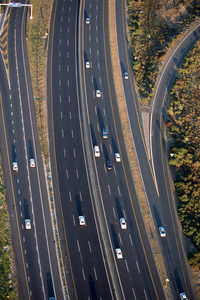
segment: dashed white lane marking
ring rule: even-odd
[[[82,194],[80,190],[79,193],[80,201],[82,201]]]
[[[76,169],[76,174],[78,180],[79,178],[78,169]]]
[[[131,244],[132,247],[133,245],[133,243],[131,235],[129,233],[129,237]]]
[[[90,253],[92,253],[90,241],[88,241],[88,245]]]
[[[61,121],[62,119],[62,110],[60,113]]]
[[[68,169],[66,169],[66,174],[67,180],[69,178]]]
[[[121,196],[120,187],[119,186],[117,187],[118,189],[119,196]]]
[[[75,148],[73,148],[74,158],[76,158],[76,152]]]
[[[111,192],[110,185],[108,185],[108,189],[110,196],[111,194]]]
[[[73,139],[74,137],[73,128],[72,130],[71,128],[71,133]]]
[[[64,137],[64,130],[62,128],[62,137]]]
[[[64,157],[66,157],[66,151],[64,147]]]
[[[128,267],[127,260],[125,258],[125,264],[128,272],[129,274],[129,268]]]
[[[114,207],[113,208],[113,212],[115,220],[116,219],[116,215]]]
[[[74,214],[72,217],[73,218],[73,222],[74,226],[76,225],[75,220]]]
[[[139,265],[137,261],[136,262],[137,267],[139,274],[140,272]]]
[[[119,232],[118,234],[120,242],[121,246],[122,244],[121,234]]]
[[[97,281],[97,276],[95,268],[94,269],[94,273],[96,281]]]
[[[134,289],[132,287],[132,290],[134,297],[135,300],[137,299],[135,293]]]
[[[82,270],[84,281],[86,281],[85,272],[84,274],[84,269],[82,267]]]
[[[69,194],[70,202],[72,202],[71,190],[70,192],[69,190]]]

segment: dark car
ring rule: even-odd
[[[110,160],[106,161],[106,166],[108,170],[112,170],[112,166],[110,161],[108,161]]]

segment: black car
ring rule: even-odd
[[[106,166],[108,170],[112,170],[112,166],[110,161],[108,161],[110,160],[106,161]]]

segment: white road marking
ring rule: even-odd
[[[70,22],[70,17],[68,17],[68,22]]]
[[[110,185],[108,185],[109,194],[111,195]]]
[[[74,214],[72,217],[73,217],[73,221],[74,227],[76,225],[75,220]]]
[[[76,157],[76,152],[75,148],[73,148],[74,156],[75,159]]]
[[[97,276],[95,268],[94,267],[94,271],[96,282],[97,280]]]
[[[66,151],[64,147],[64,157],[66,157]]]
[[[88,245],[90,253],[92,253],[90,241],[88,241]]]
[[[69,72],[69,65],[67,65],[67,72]]]
[[[62,31],[62,27],[60,27],[60,34]]]
[[[97,54],[99,57],[99,49],[97,49]]]
[[[22,193],[20,192],[22,191],[18,190],[18,194]]]
[[[69,35],[70,28],[68,26],[68,33]]]
[[[121,196],[120,187],[118,185],[117,189],[118,187],[118,191],[120,198]]]
[[[28,275],[28,282],[30,282],[30,277]]]
[[[59,87],[61,87],[61,80],[59,78]]]
[[[62,120],[62,111],[60,112],[61,118]]]
[[[66,169],[66,174],[67,180],[69,178],[68,169]]]
[[[28,268],[28,263],[26,263],[26,268]]]
[[[86,281],[84,270],[82,267],[82,270],[84,281]]]
[[[72,120],[72,114],[70,110],[69,114],[70,116],[70,120]]]
[[[69,46],[69,39],[67,39],[67,46]]]
[[[22,212],[20,213],[21,217],[23,216]]]
[[[95,113],[97,116],[97,109],[95,105]]]
[[[11,112],[11,116],[13,116],[13,112]]]
[[[61,41],[62,41],[60,38],[59,43],[61,46]]]
[[[110,151],[111,155],[112,153],[112,149],[111,145],[109,145]]]
[[[62,137],[64,137],[64,130],[62,128]]]
[[[98,132],[100,132],[99,123],[97,123],[97,128]]]
[[[137,267],[139,274],[140,272],[139,265],[137,261],[136,262]]]
[[[100,63],[98,61],[98,69],[100,69]]]
[[[103,111],[105,117],[106,115],[105,108],[103,108]]]
[[[76,174],[78,180],[79,178],[78,169],[76,169]]]
[[[148,299],[145,289],[144,290],[145,299],[148,300]]]
[[[70,192],[69,190],[69,194],[70,202],[72,202],[71,190]]]
[[[73,128],[72,130],[71,128],[71,133],[73,139],[74,137]]]
[[[69,52],[67,52],[67,59],[69,59]]]
[[[82,201],[82,194],[80,190],[79,193],[80,201]]]
[[[131,235],[129,233],[129,237],[132,247],[133,245],[133,243]]]
[[[107,174],[107,170],[105,162],[104,164],[104,169],[106,174]]]
[[[89,51],[91,55],[91,48],[89,48]]]
[[[132,290],[134,297],[135,300],[137,299],[135,293],[134,289],[132,287]]]
[[[124,208],[123,210],[123,214],[125,219],[126,219],[126,214]]]
[[[68,84],[68,88],[69,86],[69,78],[67,82]]]
[[[89,42],[91,42],[91,36],[89,36]]]
[[[128,274],[129,272],[129,270],[126,258],[125,260],[126,267],[127,269]]]
[[[77,245],[79,253],[81,252],[80,249],[79,241],[77,239]]]
[[[96,26],[96,33],[98,30],[98,26]],[[97,17],[97,16],[96,15],[96,17]]]
[[[25,256],[27,253],[26,248],[24,251]]]
[[[23,242],[25,242],[25,237],[23,235]]]
[[[62,100],[61,95],[59,95],[60,103],[62,103]]]
[[[59,59],[61,56],[61,51],[59,51]]]
[[[96,43],[98,43],[98,37],[96,37]]]
[[[19,205],[21,206],[21,201],[19,201]]]
[[[120,233],[118,233],[119,238],[120,242],[121,246],[122,245],[122,241]]]
[[[70,104],[71,97],[70,99],[70,95],[68,95],[68,101]]]
[[[102,80],[101,82],[101,77],[99,77],[99,81],[101,85]]]
[[[113,208],[113,212],[115,220],[116,219],[116,215],[114,207]]]

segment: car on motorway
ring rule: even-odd
[[[183,292],[181,293],[180,294],[180,299],[183,300],[187,300],[188,299],[185,293]]]
[[[28,230],[32,229],[31,228],[31,223],[30,219],[25,219],[25,228]]]
[[[86,68],[90,68],[90,62],[88,61],[86,61]]]
[[[128,73],[129,72],[124,72],[124,78],[127,79],[129,78]]]
[[[159,232],[161,237],[166,237],[166,232],[163,226],[160,226],[159,228]]]
[[[29,164],[30,162],[30,167],[33,168],[35,167],[35,160],[34,159],[30,159]]]
[[[95,157],[100,157],[100,151],[99,146],[94,146],[94,153]]]
[[[103,139],[107,139],[108,137],[108,132],[106,128],[103,128],[102,131],[102,135]]]
[[[126,229],[127,228],[127,224],[124,218],[120,218],[120,223],[121,229]]]
[[[79,216],[79,223],[81,226],[85,226],[86,222],[85,224],[85,217],[83,216]]]
[[[115,153],[115,158],[116,162],[121,162],[121,158],[119,153]]]
[[[18,164],[15,160],[15,162],[13,162],[13,171],[19,172],[18,171]]]
[[[90,18],[88,16],[86,19],[86,24],[90,24]]]
[[[122,252],[120,248],[116,248],[115,250],[117,258],[118,259],[122,259],[123,257]]]
[[[106,162],[106,166],[108,170],[112,170],[112,165],[110,161],[111,160],[107,160]]]
[[[96,90],[96,96],[97,98],[101,97],[101,93],[100,90]]]

